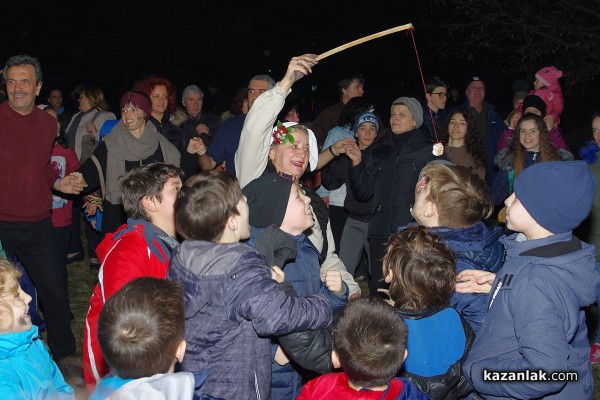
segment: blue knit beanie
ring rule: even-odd
[[[379,122],[377,116],[371,112],[364,112],[360,114],[355,118],[353,129],[354,136],[355,135],[356,135],[358,128],[364,123],[369,122],[374,124],[377,132],[379,132]]]
[[[517,177],[514,182],[514,192],[521,203],[534,220],[541,226],[554,234],[565,233],[574,230],[590,213],[596,188],[595,179],[587,165],[584,161],[554,161],[536,163],[524,169]]]

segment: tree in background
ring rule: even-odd
[[[551,2],[539,0],[492,0],[433,0],[428,11],[427,24],[439,29],[439,34],[435,36],[439,54],[444,57],[454,57],[468,61],[485,60],[487,70],[507,76],[525,76],[533,78],[534,72],[545,65],[555,65],[565,72],[565,85],[588,82],[600,76],[600,0],[556,0]]]

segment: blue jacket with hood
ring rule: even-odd
[[[488,399],[536,398],[557,399],[591,399],[593,395],[593,383],[587,327],[583,308],[594,302],[600,285],[600,276],[594,269],[595,250],[593,246],[580,241],[569,232],[535,240],[524,240],[524,234],[516,233],[502,240],[507,250],[507,261],[497,275],[490,292],[488,310],[479,333],[463,366],[463,371],[477,393]],[[553,372],[577,372],[578,380],[535,381],[531,380],[509,381],[484,381],[485,370],[489,372],[544,371],[549,379]]]
[[[241,243],[220,244],[202,241],[184,241],[173,253],[166,279],[179,281],[183,289],[185,306],[185,337],[187,344],[183,367],[186,371],[209,371],[209,376],[202,389],[202,394],[228,399],[269,399],[271,376],[271,353],[269,336],[305,330],[326,328],[332,321],[332,311],[328,300],[320,294],[306,298],[289,297],[271,276],[271,271],[264,258],[248,245]]]
[[[344,282],[345,292],[341,297],[330,292],[321,280],[320,275],[319,253],[315,247],[304,234],[294,236],[289,235],[296,243],[297,252],[292,260],[284,265],[282,269],[285,273],[285,280],[291,283],[298,296],[302,297],[319,293],[324,294],[329,300],[334,312],[342,308],[346,302],[349,292],[346,284]],[[273,361],[272,366],[271,399],[275,400],[294,399],[299,393],[303,383],[299,368],[292,363],[282,366]],[[248,244],[254,247],[257,239],[265,228],[257,228],[251,227],[251,234]],[[273,338],[272,352],[277,348],[277,340]]]
[[[457,262],[457,274],[467,269],[473,269],[497,272],[502,266],[504,262],[504,247],[501,241],[503,230],[500,226],[488,227],[480,221],[474,225],[466,228],[453,228],[441,227],[429,228],[432,232],[437,233],[452,250]],[[467,321],[475,333],[478,333],[487,309],[487,295],[476,293],[459,293],[455,292],[452,297],[450,305],[454,307]]]

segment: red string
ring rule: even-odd
[[[414,32],[414,27],[408,28],[412,38],[412,39],[417,61],[424,92],[424,95],[428,94],[427,93],[426,86],[423,73],[419,56],[415,40],[413,30]],[[426,108],[428,109],[432,122],[432,124],[434,132],[436,143],[439,143],[439,139],[437,133],[435,121],[433,117],[432,110],[428,107]]]

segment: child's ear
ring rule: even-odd
[[[332,364],[336,369],[341,368],[341,364],[339,360],[339,358],[335,350],[334,349],[331,353]]]
[[[180,364],[183,361],[187,344],[185,340],[182,340],[178,347],[176,352],[175,357]]]
[[[229,217],[226,225],[228,229],[235,232],[238,228],[238,222],[235,215]]]
[[[10,332],[13,326],[13,313],[12,313],[10,308],[8,307],[3,304],[1,305],[0,306],[0,333],[5,333]]]
[[[393,277],[393,273],[391,269],[390,269],[385,277],[385,282],[389,284],[392,281]]]
[[[153,197],[148,196],[144,196],[142,199],[142,204],[145,210],[149,211],[147,212],[152,212],[156,211],[156,199]]]
[[[437,213],[437,209],[436,205],[432,202],[428,201],[428,203],[424,211],[424,216],[430,218],[436,214]]]
[[[273,147],[271,147],[268,154],[270,160],[272,161],[274,158],[274,151],[275,151]]]

